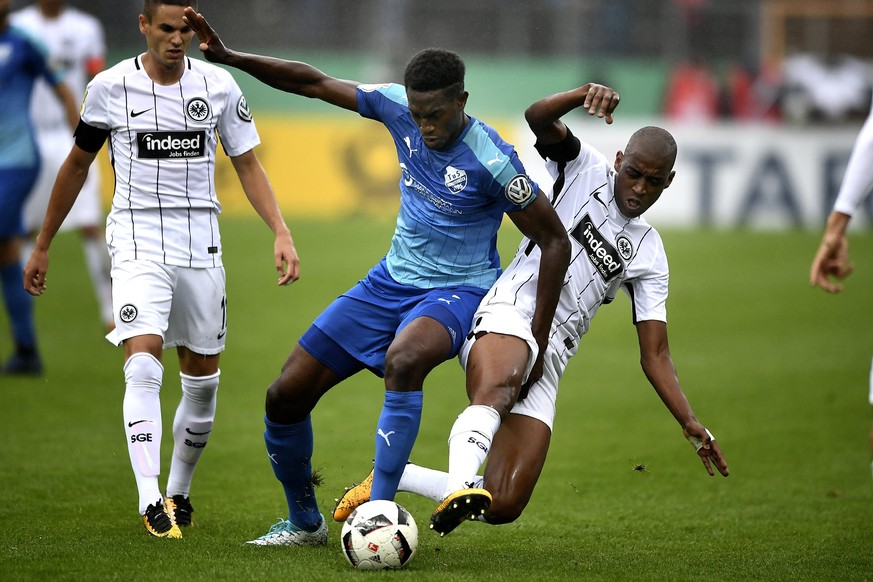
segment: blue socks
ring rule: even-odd
[[[410,455],[419,430],[422,411],[423,391],[406,392],[386,391],[384,405],[377,427],[375,455],[375,467],[370,500],[394,500],[400,479]]]
[[[33,311],[33,297],[26,292],[23,286],[22,273],[23,269],[19,261],[11,264],[0,267],[0,277],[6,309],[11,323],[12,333],[18,351],[25,350],[35,353],[36,341]]]
[[[285,425],[271,422],[265,416],[264,420],[266,427],[264,435],[267,450],[275,476],[283,486],[289,510],[289,520],[295,525],[307,531],[315,531],[320,525],[322,518],[319,511],[311,478],[312,469],[311,460],[314,444],[311,417],[307,416],[305,420],[298,423]]]

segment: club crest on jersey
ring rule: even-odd
[[[238,102],[237,107],[237,114],[243,121],[250,122],[253,120],[252,115],[246,100],[244,96],[241,96]]]
[[[606,284],[610,282],[622,273],[624,266],[620,253],[600,232],[588,214],[586,213],[570,234],[573,238],[581,244],[589,260]],[[625,252],[631,252],[632,250],[629,240],[621,236],[625,240],[627,248]]]
[[[129,323],[135,320],[138,314],[138,310],[134,305],[130,304],[126,304],[121,308],[119,312],[119,316],[120,320],[124,323]]]
[[[445,186],[453,192],[456,193],[463,191],[467,184],[467,174],[464,170],[455,168],[451,166],[447,166],[444,176],[444,180]]]
[[[201,122],[207,119],[210,114],[210,105],[202,98],[196,97],[190,100],[189,100],[186,106],[186,112],[189,118],[197,122]]]
[[[634,250],[633,245],[631,241],[628,237],[624,235],[620,235],[616,240],[616,245],[619,253],[622,258],[626,261],[630,260],[633,255]]]
[[[505,195],[509,201],[517,205],[521,205],[527,203],[532,197],[534,193],[533,186],[527,176],[522,174],[518,174],[510,180],[505,189]]]

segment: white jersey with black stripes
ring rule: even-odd
[[[601,305],[612,301],[621,287],[631,299],[633,322],[648,320],[666,321],[666,306],[669,273],[666,255],[659,234],[643,217],[628,219],[621,214],[614,199],[614,167],[605,156],[583,142],[579,156],[568,162],[556,162],[547,158],[545,164],[559,191],[551,193],[553,204],[571,239],[572,255],[552,327],[551,345],[575,346],[589,327],[591,320]],[[536,289],[540,258],[540,249],[525,238],[521,242],[515,257],[481,303],[483,307],[493,303],[513,303],[532,319],[535,307]]]
[[[107,242],[114,262],[125,260],[151,260],[170,265],[198,268],[221,267],[221,245],[217,222],[222,207],[215,191],[214,172],[219,137],[225,153],[232,157],[244,154],[259,144],[259,137],[244,97],[238,85],[227,71],[211,64],[188,58],[181,81],[169,86],[158,85],[147,75],[140,56],[124,61],[96,76],[88,86],[82,106],[81,118],[84,124],[108,132],[115,183],[111,209],[107,222]]]

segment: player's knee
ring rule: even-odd
[[[138,387],[149,390],[159,391],[161,386],[163,373],[163,365],[152,355],[145,352],[138,352],[130,356],[124,366],[125,383],[129,387]]]
[[[420,390],[425,378],[435,364],[431,364],[428,356],[413,348],[405,347],[393,348],[386,354],[385,367],[385,379],[386,387],[393,390],[402,391]]]
[[[302,383],[294,379],[284,368],[282,373],[269,385],[266,392],[265,407],[266,415],[271,421],[283,424],[291,424],[304,419],[311,412],[322,393],[316,383]]]
[[[524,510],[530,498],[529,494],[515,490],[505,490],[498,488],[491,489],[486,485],[492,495],[492,502],[484,517],[489,524],[498,525],[510,523],[519,518]],[[514,488],[517,489],[518,485]]]

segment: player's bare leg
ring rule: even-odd
[[[493,499],[489,508],[483,516],[483,520],[491,524],[503,524],[512,522],[520,516],[530,499],[545,462],[550,442],[551,432],[548,426],[539,420],[521,414],[509,414],[495,435],[485,469],[483,486],[492,494]]]

